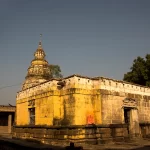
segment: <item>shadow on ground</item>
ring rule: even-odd
[[[140,148],[132,149],[133,150],[150,150],[150,146],[144,146]]]
[[[27,149],[32,150],[83,150],[83,148],[81,147],[76,147],[75,148],[74,143],[70,143],[70,145],[65,147],[64,146],[60,147],[62,146],[57,146],[49,145],[41,144],[33,142],[31,142],[23,140],[19,140],[11,139],[1,138],[0,141],[0,150],[29,150]]]
[[[51,145],[47,146],[43,144],[33,143],[35,142],[29,142],[22,140],[17,140],[11,139],[1,138],[0,141],[0,150],[29,150],[27,149],[34,150],[41,150],[39,149],[44,150],[63,150],[66,148],[58,146],[53,146]]]
[[[128,149],[129,150],[150,150],[150,146],[141,146],[143,147],[135,148],[129,148]],[[116,148],[118,147],[114,148],[109,148],[99,149],[95,149],[98,150],[127,150],[127,149],[127,148],[124,147],[120,148]]]
[[[77,147],[74,146],[74,143],[70,143],[70,146],[67,146],[62,143],[62,145],[60,146],[49,145],[41,144],[36,142],[23,140],[14,139],[0,138],[0,150],[33,150],[83,150],[83,149],[82,145]],[[150,144],[146,142],[144,146],[139,146],[139,143],[140,145],[142,141],[140,141],[136,143],[116,144],[112,145],[105,147],[107,145],[92,145],[84,146],[84,150],[128,150],[150,150]]]

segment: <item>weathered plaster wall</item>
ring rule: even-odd
[[[123,100],[126,98],[131,98],[136,100],[137,104],[138,113],[137,115],[139,118],[139,122],[150,122],[149,119],[150,121],[150,88],[137,85],[130,84],[122,81],[115,81],[111,79],[104,78],[100,78],[100,84],[102,104],[102,120],[103,124],[112,123],[124,123],[124,119],[123,104]]]
[[[124,123],[123,108],[122,109],[123,103],[124,98],[132,98],[137,100],[138,107],[138,113],[140,122],[148,122],[150,119],[150,108],[149,110],[150,104],[149,102],[150,98],[150,88],[144,87],[137,85],[130,84],[125,82],[106,78],[88,78],[75,75],[67,78],[62,79],[65,81],[65,86],[61,88],[56,84],[60,81],[54,79],[50,81],[26,90],[22,91],[17,94],[17,125],[24,125],[29,123],[28,104],[29,100],[35,99],[36,117],[36,125],[82,125],[94,123],[95,124],[109,124]]]
[[[17,124],[20,125],[25,125],[29,123],[28,102],[30,100],[35,100],[36,121],[36,125],[46,125],[44,124],[51,125],[82,125],[94,123],[99,124],[101,123],[101,102],[99,90],[98,91],[93,88],[94,84],[93,80],[74,76],[69,78],[64,79],[64,80],[66,84],[63,88],[59,88],[57,84],[58,82],[57,80],[53,80],[34,87],[20,92],[17,95]],[[21,115],[22,111],[24,111],[25,117],[27,119],[23,119]]]
[[[118,96],[108,95],[108,93],[107,95],[108,91],[105,91],[101,90],[102,107],[102,123],[105,124],[119,123],[123,123],[123,119],[122,116],[123,118],[122,102],[122,98]]]
[[[16,102],[17,107],[16,108],[16,117],[17,115],[16,123],[22,125],[27,125],[29,122],[28,105],[28,103],[26,98],[25,98],[21,100]]]
[[[53,116],[54,112],[53,105],[53,99],[50,95],[50,97],[46,96],[35,100],[35,124],[38,125],[44,125],[42,124],[48,125],[52,125],[53,123]]]
[[[150,123],[150,96],[148,97],[149,96],[144,96],[141,98],[139,98],[138,103],[138,107],[139,117],[139,121],[140,123],[144,123],[145,122]]]

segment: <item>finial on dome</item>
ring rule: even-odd
[[[42,34],[40,34],[40,42],[42,39]]]
[[[42,34],[40,34],[40,37],[39,46],[42,46]]]

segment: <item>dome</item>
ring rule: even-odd
[[[26,75],[25,80],[22,87],[22,90],[24,90],[28,88],[32,87],[41,83],[49,80],[50,78],[51,73],[50,70],[49,63],[45,60],[45,56],[46,56],[44,51],[42,47],[42,43],[40,41],[37,49],[35,53],[34,54],[34,58],[31,62],[31,64],[28,69],[27,76]]]
[[[43,50],[41,42],[39,42],[39,44],[38,48],[34,54],[36,60],[37,59],[44,59],[46,55],[45,54],[44,50]]]

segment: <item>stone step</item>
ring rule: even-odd
[[[12,138],[12,134],[8,133],[0,133],[0,137],[11,138]]]

